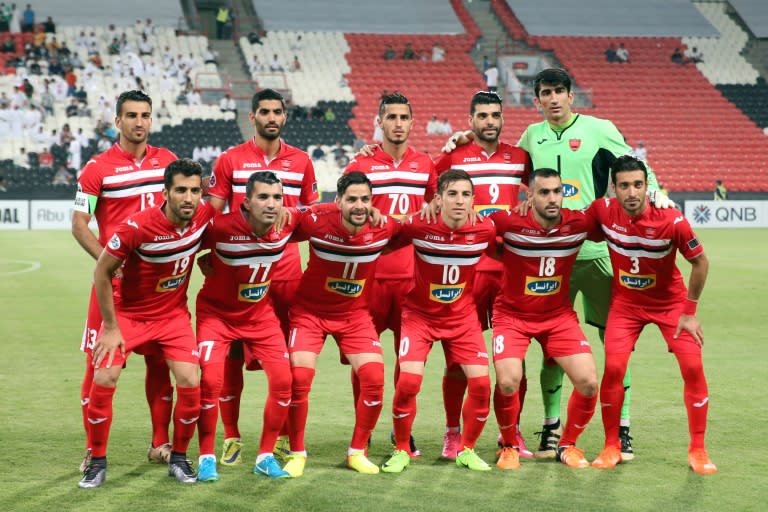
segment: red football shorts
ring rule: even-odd
[[[547,313],[542,313],[541,317],[546,320],[528,320],[516,317],[514,312],[497,307],[493,317],[493,333],[492,344],[494,361],[510,358],[524,359],[532,337],[540,343],[545,358],[564,357],[582,353],[591,353],[591,349],[588,341],[580,326],[576,313],[572,310],[562,310],[553,314]]]
[[[412,361],[425,362],[434,342],[441,341],[443,346],[446,361],[456,364],[477,365],[488,365],[488,356],[483,335],[478,319],[470,315],[453,322],[423,316],[413,311],[404,310],[402,318],[399,357],[400,362]]]
[[[323,346],[327,334],[333,336],[342,354],[352,354],[371,353],[382,354],[382,348],[372,321],[367,310],[359,310],[351,311],[348,318],[322,318],[302,308],[294,307],[290,313],[291,327],[288,342],[289,352],[307,351],[319,354]]]
[[[682,330],[677,340],[673,337],[680,317],[682,313],[683,303],[673,308],[663,310],[647,309],[635,306],[631,308],[624,305],[611,304],[605,334],[605,348],[606,354],[617,353],[625,353],[633,351],[638,338],[644,326],[650,324],[657,324],[667,344],[669,352],[685,354],[701,354],[701,348],[690,333]]]
[[[143,348],[151,349],[153,344],[160,348],[160,353],[168,360],[182,362],[199,363],[196,339],[190,323],[190,313],[185,309],[177,309],[171,316],[147,321],[133,319],[123,315],[118,311],[116,317],[125,345],[125,358],[117,349],[113,361],[113,366],[122,365],[129,354],[139,348],[144,354],[148,352],[138,347],[148,346]]]
[[[86,322],[80,347],[81,352],[91,351],[95,343],[102,324],[102,317],[95,291],[95,286],[92,285],[90,295]],[[113,277],[112,281],[114,301],[116,305],[119,301],[119,280]]]
[[[413,280],[409,278],[407,279],[374,279],[371,292],[369,296],[369,309],[377,332],[380,333],[387,329],[389,329],[395,332],[399,332],[402,312],[402,305],[404,298],[413,286]]]
[[[275,312],[286,337],[290,324],[289,315],[289,311],[293,304],[300,282],[301,272],[296,279],[275,281],[274,279],[270,285],[269,294]]]
[[[243,323],[235,326],[215,315],[210,315],[198,311],[197,322],[197,337],[201,368],[217,363],[224,363],[232,342],[236,340],[242,341],[247,365],[255,361],[262,361],[280,363],[287,361],[288,356],[284,337],[277,318],[272,315],[250,324]]]
[[[478,316],[483,332],[492,326],[493,305],[501,289],[502,281],[503,271],[483,271],[479,270],[475,272],[473,287],[473,296],[477,309]]]

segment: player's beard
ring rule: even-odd
[[[270,125],[264,125],[257,123],[255,125],[258,135],[266,140],[273,141],[279,138],[282,132],[284,124],[275,123]],[[267,126],[277,126],[278,129],[276,133],[269,132],[266,130]]]
[[[497,143],[500,135],[501,128],[495,129],[495,134],[491,136],[486,135],[483,130],[475,130],[475,136],[480,140],[490,143]]]

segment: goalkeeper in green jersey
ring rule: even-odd
[[[546,118],[541,122],[529,125],[516,144],[530,154],[534,169],[551,168],[560,171],[563,187],[563,207],[571,209],[585,209],[594,199],[604,197],[608,189],[610,164],[617,158],[631,152],[622,135],[612,122],[571,111],[574,96],[569,75],[563,69],[545,69],[537,75],[534,82],[535,103]],[[610,302],[612,273],[606,242],[596,243],[586,241],[580,251],[570,282],[571,302],[581,291],[585,321],[598,328],[602,341]],[[559,366],[545,362],[540,378],[545,412],[544,425],[540,434],[540,444],[534,456],[540,458],[554,457],[562,430],[559,417],[563,371]],[[624,386],[626,391],[621,418],[621,431],[622,456],[625,461],[633,458],[629,425],[630,374],[627,370]],[[673,204],[665,195],[655,193],[658,188],[656,177],[648,167],[648,182],[652,201],[657,207],[666,208]],[[444,149],[448,152],[467,140],[467,133],[453,135]]]

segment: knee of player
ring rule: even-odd
[[[590,397],[594,396],[598,390],[598,385],[597,378],[596,374],[584,376],[578,379],[573,383],[575,388],[577,389],[579,393],[585,396]]]
[[[490,378],[487,374],[482,376],[474,377],[468,379],[468,394],[479,398],[488,399],[490,398]]]
[[[396,392],[407,395],[416,395],[419,393],[421,384],[423,378],[421,375],[405,372],[401,372],[396,385]]]
[[[520,383],[521,379],[521,375],[506,375],[497,373],[496,380],[497,386],[503,395],[510,395],[514,393],[519,390]]]

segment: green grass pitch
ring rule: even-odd
[[[673,357],[667,353],[657,328],[647,327],[632,360],[633,389],[632,422],[636,459],[612,471],[572,470],[554,462],[524,461],[520,471],[474,474],[439,459],[443,426],[440,386],[443,358],[438,345],[433,352],[424,380],[414,432],[423,456],[401,475],[362,476],[344,468],[343,462],[352,427],[352,407],[348,368],[338,365],[337,350],[330,341],[322,355],[310,400],[307,444],[310,455],[303,479],[274,481],[251,474],[259,432],[265,385],[263,373],[247,373],[240,422],[246,446],[246,464],[235,468],[220,468],[221,481],[184,487],[167,477],[165,468],[147,463],[145,455],[151,431],[143,389],[143,363],[138,356],[131,357],[118,387],[109,453],[110,463],[106,485],[89,492],[76,487],[83,442],[79,397],[84,358],[78,350],[93,265],[68,232],[0,232],[0,382],[1,440],[0,511],[69,510],[130,511],[198,510],[347,511],[390,510],[665,510],[766,510],[768,465],[761,453],[767,417],[764,391],[768,373],[768,340],[765,308],[768,303],[768,230],[703,230],[699,233],[711,261],[710,276],[698,311],[705,330],[705,366],[710,388],[708,448],[721,473],[707,477],[694,475],[686,466],[687,430],[681,380]],[[530,446],[535,444],[542,414],[537,372],[533,370],[521,426]],[[372,440],[371,459],[380,464],[388,456],[392,386],[387,380],[385,408]],[[602,426],[598,412],[579,442],[591,461],[602,446]],[[477,448],[482,457],[492,463],[497,430],[493,414]],[[541,351],[533,343],[527,362],[529,370],[539,368]],[[603,355],[594,328],[584,327],[594,346],[600,369]],[[393,359],[391,335],[383,337],[390,379]],[[198,440],[194,439],[189,454],[196,461]],[[201,285],[199,273],[192,280],[193,291]]]

